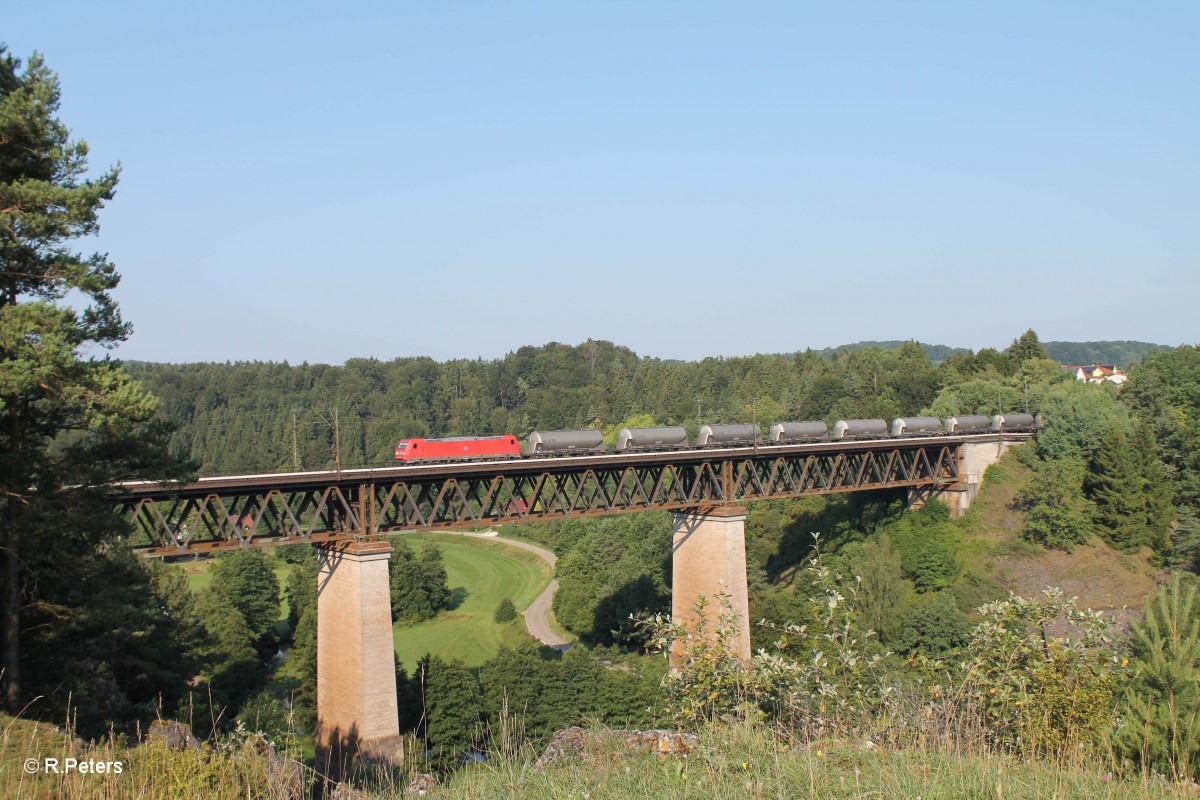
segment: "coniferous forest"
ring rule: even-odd
[[[438,362],[428,358],[354,359],[343,365],[125,363],[93,355],[130,335],[112,294],[120,275],[103,254],[78,252],[119,182],[117,167],[89,178],[87,150],[58,118],[58,80],[37,55],[23,63],[0,48],[0,412],[2,598],[2,682],[8,715],[60,723],[87,740],[133,741],[156,719],[183,719],[211,743],[258,730],[299,757],[312,730],[315,698],[316,566],[311,549],[246,550],[212,560],[200,585],[174,565],[141,560],[127,547],[128,529],[105,496],[114,481],[389,464],[397,439],[595,427],[610,439],[623,425],[682,425],[692,437],[704,423],[1034,412],[1046,415],[1046,430],[988,472],[989,484],[1012,495],[993,520],[978,512],[954,521],[940,502],[909,512],[901,494],[881,493],[758,503],[749,508],[747,543],[756,657],[751,665],[728,658],[721,642],[728,631],[688,631],[661,616],[670,595],[671,518],[658,513],[530,525],[519,531],[557,554],[555,617],[580,642],[563,654],[528,645],[506,648],[477,668],[429,653],[413,675],[397,669],[402,728],[420,742],[421,764],[450,773],[471,753],[514,754],[579,723],[706,730],[725,723],[767,727],[789,744],[877,740],[899,749],[908,741],[1058,764],[1067,758],[1103,758],[1118,773],[1194,782],[1200,775],[1200,347],[1140,350],[1124,386],[1083,384],[1064,371],[1030,329],[1001,349],[968,350],[903,342],[687,362],[662,360],[604,341],[523,347],[500,358]],[[1051,589],[1034,598],[1010,596],[994,563],[1002,557],[1047,558],[1091,549],[1140,565],[1160,586],[1122,627]],[[431,545],[415,551],[400,539],[393,558],[392,611],[401,624],[437,619],[453,602],[440,552]],[[1117,354],[1091,343],[1069,352],[1122,363],[1137,343],[1122,342]],[[662,653],[675,646],[683,666],[668,672]],[[495,619],[510,624],[517,611],[508,599]]]

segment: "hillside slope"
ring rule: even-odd
[[[1014,498],[1031,477],[1031,470],[1022,463],[1015,451],[1005,455],[998,464],[989,469],[976,501],[962,522],[963,534],[962,545],[967,574],[986,578],[1004,593],[1009,591],[1025,597],[1035,597],[1048,587],[1060,588],[1066,595],[1077,597],[1081,606],[1116,612],[1126,608],[1137,613],[1145,599],[1156,591],[1159,571],[1151,565],[1148,547],[1136,554],[1127,554],[1114,550],[1097,537],[1070,552],[1050,550],[1027,543],[1020,538],[1025,515],[1013,507]]]

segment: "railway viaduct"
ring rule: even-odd
[[[1008,433],[655,452],[628,453],[210,478],[184,484],[130,483],[114,488],[114,499],[144,538],[143,555],[160,557],[309,542],[318,548],[318,748],[333,765],[352,753],[387,762],[400,758],[388,573],[391,545],[381,536],[391,531],[455,529],[560,518],[666,510],[674,512],[672,616],[693,623],[698,598],[722,595],[739,620],[733,655],[745,659],[751,655],[744,529],[747,501],[896,488],[907,489],[913,505],[940,496],[961,516],[977,492],[987,466],[1031,434]]]

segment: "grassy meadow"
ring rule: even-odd
[[[394,640],[398,659],[411,673],[422,656],[429,653],[448,659],[459,658],[471,667],[479,666],[496,654],[502,644],[516,644],[528,638],[523,617],[502,625],[495,622],[493,617],[500,600],[511,597],[518,611],[524,610],[551,580],[551,567],[534,554],[494,540],[473,538],[452,534],[421,534],[404,534],[406,540],[418,551],[428,542],[434,542],[442,549],[449,584],[454,596],[452,608],[439,614],[435,619],[415,625],[394,627]]]

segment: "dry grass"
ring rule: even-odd
[[[1057,587],[1070,597],[1077,597],[1080,607],[1109,611],[1125,619],[1138,617],[1144,600],[1157,590],[1159,573],[1150,563],[1150,552],[1147,548],[1137,554],[1126,554],[1115,551],[1097,538],[1069,553],[1030,545],[1020,538],[1025,515],[1012,507],[1015,496],[1031,477],[1033,471],[1019,460],[1015,452],[1009,452],[1000,461],[997,480],[986,480],[964,523],[963,550],[968,571],[987,576],[1002,589],[1026,597],[1039,597],[1046,587]]]
[[[1100,610],[1118,611],[1124,607],[1134,610],[1140,610],[1146,597],[1157,591],[1156,570],[1150,563],[1150,552],[1148,548],[1137,554],[1123,554],[1094,539],[1089,545],[1078,546],[1072,553],[1052,550],[1034,557],[1010,555],[996,557],[996,563],[1008,577],[1006,588],[1026,597],[1037,596],[1046,586],[1056,586],[1069,596],[1078,597],[1080,606]]]
[[[6,800],[173,800],[177,798],[261,798],[265,800],[285,800],[311,777],[303,766],[287,760],[270,758],[265,743],[253,736],[214,747],[203,745],[200,749],[172,751],[160,743],[133,745],[117,739],[86,743],[53,726],[0,715],[0,796]]]

